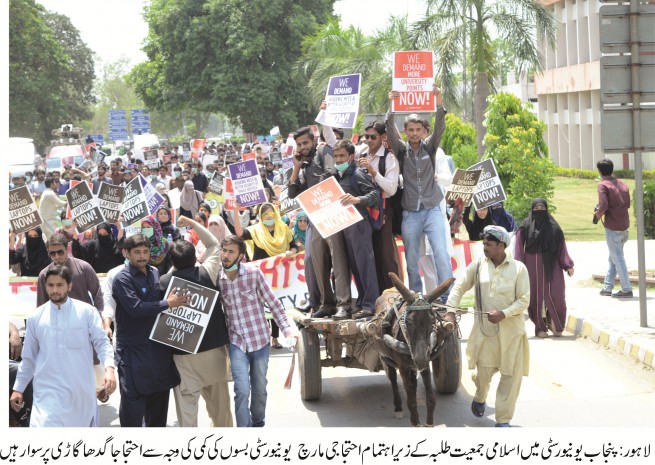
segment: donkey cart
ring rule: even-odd
[[[447,288],[451,281],[445,282],[426,297],[406,289],[400,280],[395,278],[396,288],[385,291],[376,303],[376,315],[369,319],[352,320],[314,319],[300,312],[295,311],[291,313],[299,328],[298,353],[301,399],[308,401],[318,400],[322,392],[322,381],[321,372],[323,367],[342,367],[365,369],[374,372],[385,370],[392,384],[396,415],[401,418],[402,414],[396,379],[396,370],[400,371],[407,394],[412,424],[418,425],[418,416],[416,412],[416,382],[412,393],[407,387],[412,384],[409,379],[420,373],[426,389],[426,398],[428,409],[428,424],[432,424],[432,412],[434,408],[434,393],[430,382],[433,378],[437,393],[448,394],[456,392],[459,386],[461,375],[461,356],[459,330],[453,323],[445,321],[443,307],[433,302]],[[325,358],[321,357],[321,340],[325,347]]]

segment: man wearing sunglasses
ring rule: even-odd
[[[365,128],[364,140],[364,151],[358,159],[358,166],[369,174],[385,199],[384,218],[384,223],[378,231],[374,231],[372,235],[373,248],[378,282],[380,291],[394,287],[388,275],[389,271],[397,274],[401,271],[399,267],[399,256],[392,230],[393,212],[389,201],[396,193],[398,189],[400,169],[396,156],[382,143],[386,140],[386,126],[383,122],[375,121]]]
[[[46,289],[46,275],[52,267],[64,265],[72,272],[72,287],[68,293],[69,297],[86,303],[95,307],[101,316],[104,309],[104,302],[102,290],[96,273],[89,263],[68,255],[68,242],[65,236],[61,234],[53,234],[47,242],[48,253],[53,261],[39,273],[37,288],[37,307],[46,303],[49,299]],[[96,387],[98,399],[105,403],[109,396],[102,386],[102,381],[104,377],[104,372],[94,351],[94,369],[96,373]],[[105,329],[107,336],[111,338],[111,330]]]

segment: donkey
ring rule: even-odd
[[[430,363],[439,353],[437,332],[441,330],[454,331],[453,324],[442,320],[438,313],[432,308],[431,303],[446,291],[455,279],[451,278],[443,282],[425,298],[407,289],[397,275],[389,273],[397,291],[395,298],[389,299],[389,292],[379,298],[376,306],[379,313],[386,312],[378,339],[383,343],[377,345],[382,363],[392,386],[394,402],[394,410],[397,418],[402,418],[402,404],[398,388],[396,369],[399,370],[407,397],[407,405],[410,412],[410,421],[413,426],[420,426],[417,405],[417,372],[420,373],[425,388],[427,413],[426,426],[433,426],[433,419],[436,396],[432,386]]]

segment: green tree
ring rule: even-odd
[[[458,117],[451,113],[446,113],[446,125],[441,142],[441,146],[446,154],[452,156],[456,167],[458,168],[465,169],[474,164],[478,161],[477,157],[476,134],[475,129],[471,124],[464,122]]]
[[[93,67],[93,54],[81,40],[78,32],[66,17],[49,13],[33,0],[9,0],[9,131],[11,136],[32,137],[40,151],[49,144],[52,130],[64,123],[77,123],[90,116],[88,105],[94,102],[91,90],[94,78]]]
[[[544,123],[539,121],[521,102],[519,98],[511,94],[501,92],[492,97],[487,110],[485,122],[487,129],[485,140],[486,147],[485,158],[493,158],[508,198],[506,207],[518,220],[528,216],[533,198],[544,198],[550,202],[554,192],[555,165],[548,155],[548,148],[543,137]]]
[[[148,106],[155,109],[189,110],[197,113],[221,112],[228,116],[233,124],[240,124],[246,132],[267,133],[271,127],[279,125],[284,133],[312,120],[316,111],[308,112],[306,82],[290,76],[292,65],[300,55],[303,37],[314,33],[319,26],[330,18],[333,0],[153,0],[144,13],[150,29],[144,49],[150,61],[136,66],[129,78],[137,92]]]
[[[416,48],[426,48],[435,50],[439,64],[439,74],[447,105],[459,106],[456,75],[458,69],[467,69],[466,58],[470,54],[470,63],[474,76],[474,118],[476,127],[479,159],[484,155],[483,141],[485,133],[483,122],[488,98],[491,92],[492,81],[498,72],[498,57],[494,50],[492,36],[497,36],[514,54],[519,72],[530,65],[540,67],[542,58],[537,45],[546,41],[552,45],[555,41],[556,24],[552,12],[537,0],[427,0],[427,15],[414,26],[414,44]]]
[[[311,110],[316,111],[324,98],[329,78],[336,75],[362,73],[362,81],[360,107],[361,113],[375,113],[387,111],[388,103],[387,95],[391,85],[391,54],[397,50],[407,50],[410,42],[409,28],[406,17],[392,17],[387,27],[371,36],[367,36],[359,29],[352,26],[346,29],[342,29],[338,20],[333,20],[326,24],[314,35],[305,38],[302,48],[303,52],[294,68],[295,75],[307,81],[311,100]]]

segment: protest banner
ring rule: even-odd
[[[66,190],[69,190],[79,184],[83,182],[82,181],[74,180],[70,180],[68,189]],[[69,203],[68,205],[67,203],[66,210],[66,216],[67,220],[72,218],[72,214]],[[93,190],[93,186],[91,182],[92,181],[86,181],[86,183],[91,191]],[[66,195],[64,195],[63,198],[64,201],[67,201]]]
[[[432,112],[436,111],[436,100],[433,92],[434,76],[433,55],[431,51],[401,51],[394,52],[392,90],[400,92],[400,97],[392,100],[392,111],[397,113]]]
[[[359,110],[360,93],[361,83],[361,74],[346,75],[334,76],[330,78],[325,96],[326,106],[326,110],[321,110],[316,118],[317,122],[331,127],[344,128],[354,128]]]
[[[126,227],[131,225],[149,216],[148,202],[141,183],[142,176],[138,176],[133,179],[125,186],[124,197],[121,213],[123,217],[123,226]]]
[[[9,191],[9,215],[11,230],[16,233],[24,232],[39,226],[42,222],[37,206],[27,186],[23,186]]]
[[[97,196],[100,209],[106,221],[110,223],[116,222],[119,218],[124,197],[125,188],[121,186],[110,184],[102,181]]]
[[[192,160],[198,160],[200,157],[206,144],[206,140],[204,139],[193,139],[191,147],[190,154]]]
[[[256,152],[252,151],[254,152],[243,153],[242,155],[242,159],[243,161],[256,160]]]
[[[187,160],[190,158],[191,148],[191,144],[188,142],[183,142],[181,148],[179,152],[181,158]]]
[[[139,178],[147,201],[149,211],[151,215],[155,215],[158,208],[164,201],[164,197],[160,194],[158,192],[153,184],[141,174],[139,174]]]
[[[279,135],[280,133],[280,131],[279,126],[276,126],[269,131],[270,136],[274,137]]]
[[[75,220],[77,231],[83,232],[106,221],[98,204],[98,200],[93,194],[87,183],[81,182],[67,191],[66,195],[73,219]]]
[[[264,189],[263,182],[258,169],[256,161],[249,160],[229,165],[228,167],[237,202],[242,206],[249,206],[261,204],[266,201],[266,195]]]
[[[197,353],[199,347],[208,324],[219,294],[217,290],[211,289],[178,277],[172,277],[163,299],[167,299],[173,289],[179,294],[186,293],[190,294],[190,303],[185,306],[170,308],[158,314],[149,339],[190,353]]]
[[[478,181],[481,174],[481,170],[474,170],[472,171],[457,169],[454,174],[452,184],[447,189],[445,197],[446,203],[449,205],[459,198],[463,200],[465,207],[469,205],[476,190]]]
[[[271,150],[270,153],[270,160],[274,163],[278,163],[282,162],[282,155],[280,151],[278,150]]]
[[[300,205],[297,200],[297,197],[291,200],[288,196],[288,186],[285,186],[281,191],[278,196],[280,203],[280,214],[283,215],[289,212],[294,211],[300,209]]]
[[[330,177],[311,188],[310,188],[296,197],[301,207],[308,215],[311,221],[324,239],[338,232],[359,221],[363,220],[362,216],[356,208],[352,205],[345,206],[341,204],[340,199],[345,193],[337,181],[334,177]]]
[[[145,163],[151,170],[158,169],[161,163],[159,152],[156,148],[151,149],[150,148],[144,149],[144,153]]]
[[[469,167],[468,170],[482,170],[473,199],[473,204],[476,211],[493,205],[506,200],[506,195],[494,163],[493,159],[486,159]]]

